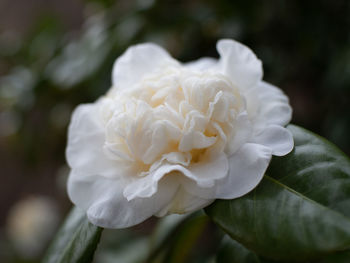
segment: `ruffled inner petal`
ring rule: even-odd
[[[192,186],[196,186],[202,188],[209,188],[215,186],[215,181],[224,178],[228,172],[228,162],[225,154],[221,153],[217,158],[210,160],[204,160],[200,163],[194,164],[188,167],[178,164],[172,164],[165,162],[147,176],[135,179],[135,180],[127,185],[124,190],[124,195],[128,200],[132,200],[136,198],[145,198],[153,196],[157,192],[159,188],[158,184],[163,177],[171,177],[176,178],[179,183],[183,185],[187,192],[191,193]],[[207,196],[206,199],[212,198],[211,196]]]

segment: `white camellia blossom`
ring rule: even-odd
[[[94,103],[81,105],[74,111],[69,128],[66,156],[71,170],[68,182],[68,193],[74,204],[85,210],[90,221],[99,226],[110,228],[122,228],[135,225],[154,215],[159,216],[176,213],[180,214],[192,212],[207,206],[216,199],[232,199],[247,194],[261,181],[272,155],[283,156],[293,149],[293,139],[291,134],[284,126],[289,123],[292,111],[287,98],[281,90],[261,80],[263,73],[262,64],[250,49],[236,41],[225,39],[216,43],[220,59],[203,58],[193,62],[183,64],[174,59],[162,48],[154,44],[149,43],[132,46],[120,57],[116,60],[113,71],[112,87],[108,93]]]

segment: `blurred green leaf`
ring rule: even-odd
[[[236,263],[261,263],[261,262],[256,254],[249,250],[239,243],[228,236],[225,236],[222,241],[221,245],[217,253],[216,262],[217,263],[225,263],[229,262]]]
[[[120,246],[111,248],[107,250],[105,249],[100,250],[96,254],[94,262],[101,263],[143,263],[146,257],[149,250],[149,239],[147,238],[141,237],[130,241],[126,239],[126,244],[121,244]]]
[[[176,215],[164,218],[160,222],[152,238],[151,250],[148,258],[146,262],[158,263],[165,262],[169,263],[174,262],[205,262],[203,261],[208,251],[197,251],[199,241],[204,234],[209,224],[209,218],[201,211],[187,216],[180,216]]]
[[[177,230],[173,235],[173,239],[165,257],[163,262],[172,263],[183,262],[193,262],[193,260],[189,261],[189,257],[191,253],[194,249],[196,243],[200,237],[203,233],[205,228],[209,222],[208,217],[202,213],[200,213],[188,218]]]
[[[72,262],[76,263],[91,262],[95,251],[99,242],[102,230],[102,228],[95,226],[88,222],[86,215],[84,212],[75,207],[74,207],[61,228],[58,232],[47,253],[42,263],[60,263],[58,262],[67,263]]]
[[[329,255],[322,259],[319,263],[348,263],[350,258],[350,250],[347,251],[341,252],[340,252]]]
[[[47,77],[60,88],[65,89],[69,89],[78,84],[91,77],[106,63],[107,57],[112,48],[112,42],[110,38],[112,37],[108,32],[106,23],[102,14],[100,14],[89,18],[85,24],[85,29],[82,35],[76,41],[72,41],[63,49],[62,53],[55,57],[48,65],[46,71]]]
[[[257,188],[246,196],[233,200],[218,200],[212,205],[206,209],[207,214],[233,238],[259,255],[276,260],[301,261],[322,259],[331,254],[350,249],[350,160],[333,145],[315,134],[291,124],[288,128],[292,133],[295,141],[295,149],[287,156],[273,159],[267,174]]]
[[[150,253],[149,258],[152,258],[159,253],[168,244],[170,239],[173,237],[180,225],[187,217],[187,215],[180,215],[174,214],[165,217],[160,220],[156,228],[153,233],[151,238],[151,242]]]

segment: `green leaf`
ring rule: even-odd
[[[291,125],[287,128],[292,132],[295,143],[295,149],[288,155],[284,157],[274,158],[264,178],[257,188],[241,198],[230,200],[218,200],[206,209],[207,214],[233,238],[260,255],[274,260],[295,261],[311,261],[342,254],[346,256],[346,252],[342,252],[350,249],[350,160],[333,145],[317,135],[296,126]]]
[[[207,248],[205,251],[201,250],[203,238],[208,233],[207,231],[210,227],[210,219],[201,211],[185,216],[173,215],[161,219],[152,238],[150,254],[146,262],[155,263],[167,262],[165,263],[178,262],[205,262],[214,252]],[[215,242],[218,238],[215,231],[214,235],[210,235],[212,239],[208,243]],[[221,233],[219,238],[221,239],[222,235]]]
[[[350,256],[350,252],[349,250],[347,251],[341,252],[329,255],[322,259],[319,263],[349,263]]]
[[[141,237],[136,239],[127,241],[119,246],[107,249],[103,247],[97,251],[94,258],[94,262],[103,263],[114,263],[118,262],[125,263],[144,263],[148,253],[149,249],[149,238]],[[107,230],[106,232],[103,234],[106,234]],[[134,252],[137,251],[137,253]]]
[[[46,255],[42,263],[75,263],[79,262],[80,263],[91,262],[95,251],[99,242],[102,230],[102,228],[95,226],[88,222],[87,218],[84,212],[74,207],[68,216],[60,230],[59,230]]]
[[[153,232],[150,242],[150,250],[147,262],[161,262],[161,258],[165,256],[164,254],[168,249],[169,244],[173,242],[174,237],[176,233],[181,226],[186,223],[186,219],[190,216],[188,215],[182,215],[174,214],[165,217],[159,220],[157,226]]]
[[[223,239],[221,243],[221,245],[217,253],[216,262],[217,263],[225,263],[229,262],[238,263],[261,263],[261,262],[256,254],[244,247],[243,245],[232,239],[228,236],[226,235]]]
[[[252,251],[248,249],[238,242],[227,235],[225,235],[221,242],[220,246],[216,254],[216,258],[215,263],[271,263],[276,263],[281,261],[275,261],[268,259],[260,257]],[[322,263],[334,263],[332,262],[324,261],[318,263]]]
[[[169,263],[186,262],[193,262],[189,260],[190,254],[194,252],[193,250],[200,237],[202,236],[204,229],[208,226],[209,220],[207,216],[202,212],[200,215],[196,214],[188,218],[184,224],[182,224],[180,228],[174,234],[174,239],[167,253],[165,262]]]

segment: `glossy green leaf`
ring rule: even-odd
[[[91,262],[95,251],[99,242],[102,230],[103,229],[89,223],[84,212],[74,207],[68,216],[60,230],[59,230],[46,255],[42,263],[79,263]]]
[[[276,261],[260,257],[252,251],[248,249],[238,242],[227,235],[225,235],[222,240],[219,248],[216,255],[215,263],[276,263],[281,261]],[[317,262],[320,263],[334,263],[329,261],[328,261]],[[343,261],[338,262],[343,263]]]
[[[295,142],[295,149],[288,155],[284,157],[274,158],[262,182],[250,193],[240,198],[232,200],[218,200],[206,209],[207,214],[233,238],[260,255],[274,260],[293,261],[317,261],[328,257],[342,254],[346,256],[346,252],[350,247],[350,160],[333,145],[315,134],[291,124],[288,128],[292,132]]]

